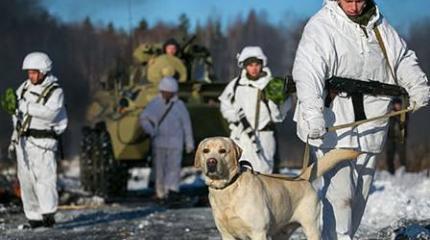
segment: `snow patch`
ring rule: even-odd
[[[374,232],[380,229],[388,227],[395,229],[401,226],[403,221],[414,220],[418,221],[423,220],[430,219],[430,180],[424,172],[420,173],[406,173],[400,168],[394,176],[385,171],[376,172],[375,178],[360,228],[364,232]]]

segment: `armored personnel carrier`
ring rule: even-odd
[[[116,196],[125,193],[127,189],[128,169],[133,166],[150,164],[150,140],[145,135],[139,124],[139,115],[149,101],[158,94],[158,82],[165,76],[175,76],[179,81],[179,96],[186,104],[192,121],[194,137],[197,145],[204,138],[212,136],[228,136],[228,128],[220,113],[217,98],[225,87],[226,83],[215,83],[210,53],[205,47],[193,43],[194,38],[179,47],[179,57],[163,54],[161,44],[140,44],[133,53],[137,64],[132,66],[117,66],[102,83],[103,88],[95,93],[87,111],[86,120],[86,125],[82,130],[80,165],[81,169],[81,183],[85,190],[103,196]],[[183,164],[191,166],[192,160],[190,155],[184,159]]]

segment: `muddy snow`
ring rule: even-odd
[[[129,183],[130,197],[112,203],[96,196],[91,196],[80,190],[77,172],[67,172],[61,176],[61,184],[63,189],[62,201],[68,201],[68,205],[61,207],[56,216],[57,223],[53,229],[21,230],[18,225],[25,223],[25,218],[19,205],[0,205],[0,239],[134,239],[220,239],[213,220],[210,208],[200,201],[190,202],[200,206],[183,205],[183,208],[173,209],[152,201],[150,192],[146,191],[148,169],[131,169],[132,178]],[[427,172],[417,173],[405,173],[401,168],[394,177],[385,171],[377,172],[372,190],[362,223],[355,239],[394,239],[396,235],[395,230],[399,233],[409,234],[416,237],[411,239],[430,239],[430,231],[424,227],[430,224],[430,179]],[[200,177],[189,169],[184,169],[182,189],[201,189],[191,194],[203,195],[205,187]],[[300,230],[293,237],[293,239],[306,239]]]

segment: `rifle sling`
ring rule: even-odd
[[[175,103],[174,100],[168,107],[163,114],[159,120],[157,124],[157,127],[159,127],[162,123],[167,115],[170,111]]]
[[[374,30],[375,34],[375,36],[381,49],[385,59],[390,72],[394,80],[396,85],[399,85],[396,77],[395,76],[394,69],[392,68],[390,63],[389,60],[385,45],[382,38],[381,34],[378,28],[375,26]]]
[[[398,81],[395,74],[394,70],[391,65],[389,61],[389,60],[385,45],[380,32],[376,25],[374,31],[377,39],[386,61],[387,65],[394,80],[396,85],[399,85]],[[402,125],[405,124],[406,120],[406,114],[401,114],[400,117],[400,121]],[[402,108],[404,111],[407,107],[406,98],[404,97],[402,97]],[[404,143],[404,139],[406,134],[404,127],[401,131],[402,138],[401,139],[401,143]]]
[[[259,126],[260,107],[260,103],[262,92],[261,90],[257,88],[257,96],[256,103],[255,116],[255,120],[254,125],[255,123],[254,129],[257,130],[258,130]]]

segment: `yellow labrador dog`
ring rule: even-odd
[[[223,240],[236,239],[285,239],[291,232],[290,225],[295,223],[301,225],[308,239],[316,240],[320,239],[319,216],[320,212],[319,199],[309,180],[311,175],[318,177],[341,161],[356,158],[360,153],[350,150],[334,150],[328,153],[318,161],[318,166],[310,165],[297,180],[289,180],[283,179],[278,175],[268,176],[250,171],[242,171],[238,161],[242,151],[231,139],[222,137],[215,137],[203,140],[198,147],[195,158],[195,167],[202,169],[206,183],[209,188],[209,199],[217,228],[221,235]]]

